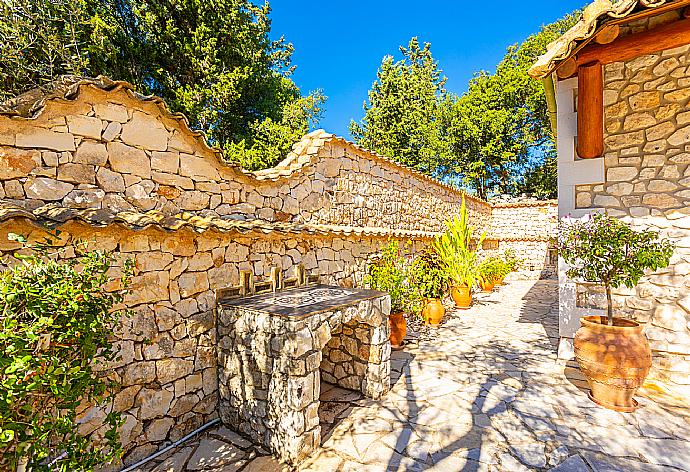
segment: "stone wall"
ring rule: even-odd
[[[158,98],[138,96],[127,84],[100,79],[70,82],[45,96],[19,97],[13,104],[0,106],[0,269],[18,263],[11,255],[18,246],[6,238],[9,232],[24,234],[37,241],[46,235],[45,227],[60,228],[61,258],[74,257],[74,242],[87,239],[93,248],[112,250],[118,259],[135,257],[135,277],[125,305],[135,313],[120,325],[116,333],[123,360],[113,366],[122,385],[115,407],[125,415],[122,437],[126,450],[125,463],[133,463],[217,416],[218,386],[216,355],[216,290],[239,284],[239,270],[250,270],[259,277],[269,276],[272,267],[280,267],[287,275],[299,263],[326,283],[361,287],[368,259],[391,238],[411,240],[413,252],[428,242],[443,226],[444,220],[458,213],[463,193],[320,130],[305,137],[278,167],[253,174],[223,163],[218,153],[207,146],[201,134],[190,131],[184,118],[170,113]],[[546,241],[521,238],[534,218],[532,207],[501,210],[500,221],[512,221],[511,237],[504,230],[491,240],[499,247],[507,243],[528,256]],[[467,202],[472,223],[479,228],[491,228],[492,205],[469,196]],[[104,414],[94,407],[81,413],[83,433],[97,430]],[[515,217],[525,210],[525,218]]]
[[[678,245],[669,268],[647,275],[634,290],[618,290],[615,303],[617,311],[647,324],[646,331],[655,352],[655,375],[679,389],[690,391],[690,292],[686,282],[690,271],[690,220],[688,206],[690,199],[690,74],[690,45],[605,66],[605,183],[576,187],[577,209],[605,209],[611,215],[620,217],[637,227],[655,229]],[[582,303],[597,297],[578,296]],[[633,27],[639,30],[649,26],[645,23]],[[654,23],[674,17],[658,19]]]
[[[112,212],[157,210],[169,216],[188,211],[210,216],[271,221],[429,231],[438,231],[444,225],[442,216],[458,212],[462,193],[435,180],[366,151],[322,131],[307,136],[280,166],[266,171],[247,173],[236,167],[224,165],[199,136],[189,131],[182,119],[167,112],[163,105],[154,100],[141,100],[124,86],[106,90],[95,84],[81,83],[76,100],[53,99],[48,101],[35,118],[29,120],[16,117],[0,116],[0,179],[3,184],[0,197],[32,209],[53,201],[72,208],[106,209]],[[468,208],[478,224],[488,219],[491,208],[484,202],[468,196]]]
[[[77,240],[88,240],[90,248],[114,251],[119,259],[134,258],[136,270],[129,295],[125,301],[134,315],[124,319],[116,332],[121,358],[113,367],[123,387],[115,400],[115,407],[124,414],[125,424],[120,432],[127,451],[125,462],[131,463],[152,453],[167,442],[174,441],[217,416],[218,382],[216,363],[216,290],[239,284],[239,270],[261,270],[272,265],[282,266],[288,275],[295,264],[302,263],[312,273],[321,274],[323,282],[344,286],[361,285],[367,259],[387,242],[387,238],[366,236],[351,237],[310,235],[250,234],[242,235],[209,231],[199,234],[185,229],[172,234],[153,228],[137,231],[119,226],[99,228],[73,221],[61,226],[61,258],[72,258]],[[10,232],[29,235],[30,240],[40,240],[48,234],[27,219],[13,219],[0,224],[0,256],[4,263],[13,264],[11,254],[19,245],[7,239]],[[95,409],[82,414],[82,432],[89,433],[99,428],[104,417],[101,411]],[[116,266],[112,271],[113,277],[119,273]]]
[[[517,273],[511,274],[508,278],[542,279],[555,277],[558,269],[558,261],[554,239],[558,222],[558,206],[557,201],[541,201],[528,200],[511,203],[495,203],[492,208],[490,229],[484,245],[488,254],[502,254],[507,250],[511,250],[522,261],[520,269]]]

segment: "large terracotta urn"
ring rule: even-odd
[[[400,312],[393,312],[389,314],[390,337],[389,337],[392,349],[401,349],[403,345],[403,341],[406,335],[406,321],[403,312],[399,311]]]
[[[424,307],[422,311],[422,317],[427,325],[434,327],[438,327],[445,313],[445,309],[440,299],[434,298],[430,298],[426,300]]]
[[[595,403],[610,409],[623,412],[630,412],[636,409],[637,403],[632,397],[643,383],[651,367],[651,348],[640,324],[634,321],[614,317],[612,326],[607,325],[607,316],[588,316],[581,319],[581,326],[574,337],[574,347],[576,359],[590,386],[590,397]]]
[[[467,309],[471,305],[472,301],[472,293],[471,288],[465,285],[455,285],[451,287],[451,296],[455,303],[456,308]]]

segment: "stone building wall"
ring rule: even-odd
[[[283,163],[274,168],[252,174],[222,162],[218,153],[207,146],[201,134],[190,131],[184,118],[170,113],[158,98],[139,96],[125,83],[91,79],[67,83],[45,96],[18,97],[11,105],[0,105],[0,270],[17,262],[11,255],[18,246],[6,238],[10,232],[28,235],[32,241],[44,238],[46,227],[60,229],[61,258],[74,257],[74,243],[82,238],[93,248],[112,250],[118,259],[135,257],[135,274],[126,305],[135,315],[124,320],[116,332],[123,359],[113,366],[122,385],[114,404],[126,417],[121,436],[127,452],[124,462],[133,463],[217,416],[218,386],[216,359],[216,290],[239,284],[239,270],[250,270],[259,277],[269,276],[271,267],[279,267],[288,275],[298,263],[310,273],[320,275],[323,282],[346,286],[361,286],[368,261],[390,238],[412,241],[412,252],[427,243],[459,209],[463,193],[320,130],[305,137]],[[490,229],[492,206],[469,196],[467,202],[473,225]],[[81,412],[82,432],[98,431],[104,413],[94,407]],[[521,225],[514,221],[514,238],[507,242],[529,251],[535,241],[520,238]]]
[[[690,289],[686,286],[690,271],[690,220],[688,206],[690,199],[690,79],[690,45],[605,66],[605,111],[605,183],[576,187],[576,204],[579,209],[605,209],[611,215],[619,217],[639,228],[653,228],[678,245],[669,267],[646,276],[634,290],[618,290],[615,305],[619,311],[647,324],[646,331],[655,352],[655,375],[677,388],[690,390]],[[578,296],[582,303],[598,297]],[[640,24],[634,27],[644,29],[648,24]]]

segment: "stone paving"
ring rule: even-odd
[[[362,398],[361,394],[322,384],[320,418],[323,429],[323,448],[299,467],[300,471],[504,471],[602,472],[623,471],[641,472],[690,471],[690,408],[677,399],[646,390],[637,397],[641,407],[632,415],[601,409],[588,400],[582,378],[574,366],[557,363],[557,281],[514,281],[492,293],[480,295],[472,309],[451,311],[440,329],[412,333],[407,348],[392,355],[392,390],[384,399],[376,401]],[[223,426],[203,434],[153,463],[147,464],[146,472],[211,471],[268,472],[290,470]]]

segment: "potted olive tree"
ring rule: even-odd
[[[410,264],[405,257],[398,241],[390,241],[388,245],[384,246],[376,258],[369,266],[368,274],[365,278],[365,283],[372,289],[387,292],[391,299],[391,310],[389,315],[390,337],[391,346],[395,349],[402,348],[407,329],[404,313],[416,311],[418,303],[418,297],[410,282]]]
[[[590,398],[598,404],[614,410],[627,412],[635,410],[637,404],[632,397],[645,380],[651,366],[651,350],[642,326],[635,321],[614,316],[611,290],[620,286],[635,287],[646,269],[654,270],[668,266],[673,250],[673,245],[653,231],[636,231],[618,219],[601,214],[579,220],[563,219],[559,225],[558,244],[561,256],[568,265],[567,276],[573,279],[601,284],[605,288],[607,304],[607,316],[586,316],[581,319],[581,326],[575,335],[574,346],[576,358],[590,386]]]
[[[476,281],[478,276],[477,252],[472,246],[472,239],[475,227],[469,225],[469,220],[464,197],[463,198],[461,208],[460,217],[456,217],[446,222],[446,231],[436,238],[432,246],[442,262],[451,284],[451,295],[455,302],[457,308],[467,308],[471,305],[472,297],[472,288]],[[481,246],[486,233],[482,233],[477,242],[477,246]]]

